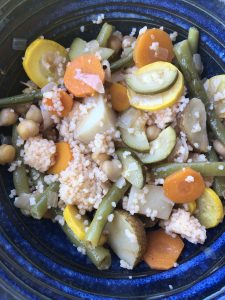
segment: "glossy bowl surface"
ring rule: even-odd
[[[1,286],[17,299],[104,299],[109,298],[124,299],[220,299],[224,296],[225,274],[225,242],[224,223],[215,228],[208,231],[208,237],[205,245],[194,245],[186,243],[185,249],[179,261],[179,266],[166,272],[158,272],[150,269],[143,263],[132,271],[119,268],[119,260],[113,257],[112,269],[103,272],[97,271],[93,265],[72,246],[58,226],[46,220],[39,221],[23,216],[13,205],[13,201],[7,196],[12,188],[12,176],[7,172],[7,168],[0,168],[0,280]],[[205,67],[204,76],[208,77],[225,72],[224,32],[225,6],[224,1],[213,0],[209,1],[163,0],[116,1],[90,0],[86,1],[52,0],[45,1],[23,0],[16,0],[8,1],[2,0],[0,4],[0,12],[1,16],[0,25],[0,96],[12,95],[20,92],[22,86],[19,82],[26,78],[21,66],[21,58],[24,52],[12,49],[13,38],[25,38],[29,42],[41,35],[56,40],[68,47],[76,35],[88,40],[96,37],[100,27],[91,22],[99,14],[103,12],[107,21],[116,25],[118,29],[124,33],[129,34],[134,26],[138,30],[144,26],[153,27],[163,26],[169,32],[178,31],[180,40],[187,37],[187,31],[190,26],[197,26],[201,32],[201,40],[200,51]],[[81,34],[80,29],[81,24],[85,26],[85,31]]]

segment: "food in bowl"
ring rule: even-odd
[[[167,270],[177,265],[177,261],[184,247],[183,238],[194,244],[203,244],[206,239],[206,230],[218,225],[224,218],[222,199],[225,191],[225,130],[224,125],[225,75],[217,75],[203,82],[200,78],[203,68],[198,49],[198,29],[189,28],[188,39],[173,45],[177,32],[169,34],[161,28],[142,28],[136,39],[134,28],[129,36],[124,36],[111,25],[105,22],[96,39],[88,42],[76,36],[68,50],[54,41],[41,37],[32,42],[25,51],[23,66],[29,80],[22,94],[1,99],[0,126],[13,126],[11,137],[2,136],[2,144],[0,148],[0,164],[10,163],[9,171],[13,173],[14,190],[9,194],[23,214],[36,219],[48,218],[57,221],[76,249],[87,256],[101,271],[111,267],[111,250],[118,256],[122,268],[132,269],[143,260],[153,269]]]

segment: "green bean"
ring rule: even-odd
[[[103,197],[102,201],[99,206],[92,221],[88,230],[86,234],[86,241],[90,243],[93,247],[96,247],[98,243],[105,226],[106,225],[108,216],[113,212],[114,208],[112,205],[112,202],[118,203],[120,200],[124,195],[130,186],[130,183],[126,182],[124,186],[121,188],[119,188],[117,182],[110,188],[110,189],[107,194]]]
[[[184,40],[174,46],[174,51],[179,63],[181,70],[183,73],[187,83],[190,92],[193,97],[200,98],[204,103],[206,107],[207,115],[207,120],[208,124],[216,138],[219,139],[225,146],[225,128],[221,121],[218,117],[208,98],[202,83],[196,70],[193,61],[188,41]]]
[[[225,187],[225,177],[221,176],[223,177],[215,177],[213,183],[213,188],[215,191],[220,197],[224,197]],[[207,156],[209,160],[209,161],[213,162],[218,161],[218,158],[216,153],[214,149],[213,148],[208,152]]]
[[[110,37],[114,29],[115,28],[111,25],[107,23],[104,23],[96,39],[97,39],[98,43],[99,43],[100,47],[106,47],[108,40]]]
[[[129,66],[134,63],[133,58],[133,50],[131,50],[125,57],[121,58],[118,60],[112,63],[110,67],[112,72],[114,72],[118,70],[119,69]]]
[[[40,219],[44,216],[48,209],[48,197],[52,195],[50,194],[54,192],[58,193],[59,185],[59,183],[58,182],[54,182],[48,186],[45,191],[36,197],[36,205],[35,203],[32,207],[31,205],[31,211],[30,211],[33,218]]]
[[[191,163],[167,163],[158,165],[152,168],[151,169],[151,174],[156,178],[163,178],[183,168],[185,168],[189,167],[201,173],[201,175],[206,176],[225,176],[225,162],[195,162]]]
[[[67,236],[71,242],[71,243],[77,247],[80,247],[85,248],[86,252],[87,255],[94,265],[100,270],[105,270],[109,268],[111,264],[111,256],[110,251],[102,246],[98,246],[94,248],[93,248],[89,245],[86,244],[82,241],[78,240],[73,231],[69,228],[67,224],[66,223],[62,226],[61,227],[62,229]]]
[[[42,99],[42,97],[43,97],[41,92],[34,92],[36,93],[23,94],[12,96],[0,99],[0,108],[8,107],[11,106],[19,104],[23,104],[31,102],[35,100],[36,99]]]
[[[190,48],[192,52],[192,54],[194,54],[198,52],[198,47],[199,37],[199,33],[198,29],[194,27],[190,27],[189,29],[188,36],[188,41]]]
[[[22,163],[20,167],[19,165],[13,172],[13,181],[16,191],[16,192],[18,196],[22,194],[23,193],[30,193],[29,184],[27,175],[25,166]]]

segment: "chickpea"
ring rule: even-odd
[[[29,109],[31,105],[32,104],[29,103],[25,104],[17,104],[15,107],[16,114],[17,112],[19,115],[23,115],[26,114],[26,113]]]
[[[121,50],[122,46],[122,43],[121,39],[117,36],[113,35],[109,38],[108,43],[108,47],[114,50],[115,54],[116,54]]]
[[[102,169],[105,174],[107,175],[108,179],[114,182],[121,176],[122,170],[122,166],[119,160],[115,159],[111,160],[113,161],[108,160],[104,161],[102,165]]]
[[[18,117],[14,110],[10,108],[5,108],[1,110],[0,115],[0,126],[9,126],[15,124],[17,120],[17,116]]]
[[[124,36],[122,42],[122,47],[123,49],[133,46],[131,45],[135,42],[136,38],[131,36]]]
[[[42,116],[41,110],[35,105],[31,105],[27,113],[26,114],[26,118],[27,120],[31,120],[37,123],[41,123],[43,119]]]
[[[110,156],[105,153],[100,153],[96,154],[98,153],[93,153],[92,155],[92,159],[99,165],[101,166],[104,162],[105,161],[109,160],[110,158]]]
[[[17,131],[20,137],[25,140],[31,137],[32,137],[36,136],[39,132],[39,124],[31,120],[26,120],[21,121],[19,125],[17,127]]]
[[[213,143],[213,146],[215,150],[217,153],[225,158],[225,147],[219,140],[215,140]]]
[[[146,134],[149,141],[151,141],[157,138],[161,131],[156,125],[152,125],[148,127],[147,126]]]
[[[11,163],[15,158],[16,152],[15,148],[11,145],[4,144],[0,146],[0,164],[3,165],[7,163]]]

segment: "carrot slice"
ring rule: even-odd
[[[154,62],[159,61],[166,61],[171,62],[174,56],[173,51],[173,45],[171,40],[168,34],[164,31],[159,29],[154,28],[152,29],[146,30],[143,34],[138,37],[137,40],[135,44],[133,57],[136,65],[137,67],[141,67]],[[156,45],[155,51],[153,45],[153,43],[159,43],[154,45]],[[153,49],[149,49],[152,47]]]
[[[57,143],[56,144],[56,149],[55,160],[55,164],[49,168],[48,173],[51,174],[58,174],[62,171],[66,169],[69,163],[72,159],[73,158],[72,155],[71,151],[70,146],[68,143],[64,142],[59,142]]]
[[[205,189],[205,184],[201,174],[190,168],[183,168],[183,169],[172,174],[167,177],[166,178],[163,185],[164,193],[171,200],[176,203],[182,203],[191,202],[195,200],[200,197],[203,193]]]
[[[85,54],[75,58],[73,61],[67,64],[66,71],[64,77],[64,83],[66,87],[74,96],[79,97],[85,97],[94,95],[96,91],[93,87],[103,83],[104,81],[105,74],[99,59],[93,54]],[[81,75],[88,77],[89,75],[88,84],[85,80],[79,79]]]
[[[73,99],[69,94],[64,91],[60,91],[60,100],[64,109],[60,112],[55,111],[57,110],[51,109],[50,112],[54,115],[56,115],[61,117],[65,117],[69,114],[72,109],[73,105]],[[48,98],[47,98],[43,100],[43,103],[47,106],[53,107],[53,100]]]
[[[127,93],[127,88],[123,86],[124,85],[117,83],[113,83],[115,84],[112,84],[109,90],[110,95],[111,97],[111,101],[113,109],[117,111],[117,112],[121,112],[125,110],[130,106],[129,99]]]
[[[178,235],[174,238],[167,234],[161,229],[149,232],[147,236],[147,250],[144,256],[144,260],[152,269],[163,270],[167,270],[173,267],[181,253],[184,247],[184,244],[181,238]]]

